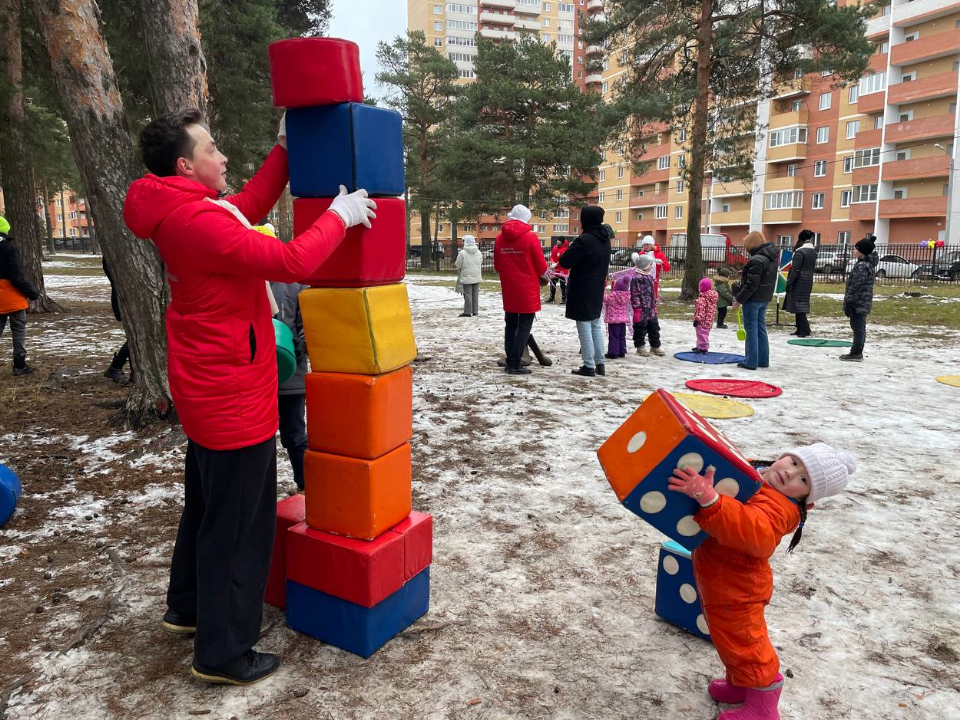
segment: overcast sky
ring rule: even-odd
[[[398,35],[405,34],[407,22],[406,2],[402,0],[333,0],[329,36],[352,40],[360,45],[360,55],[365,94],[369,96],[379,97],[383,96],[383,90],[376,84],[375,77],[378,70],[376,59],[376,49],[380,41],[390,42]]]

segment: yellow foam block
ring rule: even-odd
[[[299,299],[308,353],[312,369],[317,372],[351,373],[373,375],[391,372],[411,363],[416,356],[416,350],[407,290],[403,283],[373,287],[351,288],[311,288],[300,293]]]

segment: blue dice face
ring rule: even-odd
[[[658,565],[655,607],[656,614],[665,620],[699,637],[710,640],[709,631],[703,614],[699,596],[694,578],[693,568],[690,552],[674,541],[666,541],[661,546]]]
[[[356,103],[288,109],[286,119],[289,170],[292,195],[299,197],[332,197],[338,195],[341,183],[351,192],[362,187],[372,196],[398,196],[404,193],[404,172],[402,122],[400,114],[395,111]]]
[[[689,550],[693,550],[709,536],[700,529],[693,516],[699,508],[698,502],[681,493],[669,490],[667,486],[675,468],[686,466],[701,472],[710,465],[715,468],[715,487],[718,493],[745,502],[758,491],[761,483],[756,473],[749,475],[713,449],[695,435],[688,435],[637,485],[623,501],[625,507],[652,525],[670,538]]]

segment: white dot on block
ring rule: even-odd
[[[665,555],[663,562],[663,567],[666,572],[670,575],[676,575],[679,570],[679,564],[675,557],[671,555]]]
[[[658,491],[652,491],[644,494],[640,499],[640,509],[644,512],[654,514],[663,510],[667,502],[665,495]]]
[[[699,614],[696,620],[696,624],[699,630],[704,634],[709,634],[709,630],[707,624],[703,615]]]
[[[691,514],[680,519],[677,524],[676,529],[679,534],[690,538],[700,532],[701,528]]]
[[[628,453],[634,453],[641,449],[646,442],[647,436],[645,432],[642,431],[635,434],[630,440],[627,445],[627,449]]]
[[[698,473],[704,468],[704,459],[699,453],[687,453],[680,457],[678,461],[677,466],[679,469],[688,468]]]
[[[697,593],[695,588],[690,583],[683,583],[679,589],[679,593],[684,602],[691,604],[697,600]]]
[[[739,484],[734,478],[725,478],[716,483],[715,489],[718,494],[735,498],[739,492]]]

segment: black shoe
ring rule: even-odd
[[[462,313],[457,317],[471,317],[471,314],[467,313]]]
[[[478,313],[474,313],[471,315],[475,317],[478,316]]]
[[[738,362],[737,365],[738,368],[746,369],[749,370],[754,371],[757,369],[754,367],[750,367],[741,362]]]
[[[728,329],[728,325],[726,324],[718,324],[717,327],[719,329]]]
[[[858,352],[854,352],[850,352],[839,356],[839,359],[843,361],[863,362],[863,357],[862,353]]]
[[[595,374],[599,376],[605,376],[605,364],[600,364],[596,366],[595,370]]]
[[[19,367],[14,366],[12,373],[15,376],[23,376],[28,375],[36,371],[36,368],[31,367],[27,365],[23,365],[25,366]]]
[[[509,374],[514,375],[521,375],[532,374],[532,371],[527,367],[522,366],[517,368],[509,368],[505,371]]]
[[[195,634],[196,630],[196,620],[195,616],[186,615],[170,609],[163,615],[162,627],[165,632],[176,635],[182,635]]]
[[[799,338],[806,338],[811,337],[811,333],[800,334],[798,333],[792,333],[795,335]]]
[[[608,359],[616,359],[622,356],[615,354],[607,353],[603,356]]]
[[[795,331],[789,334],[792,336],[800,336],[800,333],[797,331]]]
[[[117,383],[122,384],[127,380],[122,370],[111,365],[103,374],[103,376]]]
[[[205,682],[218,684],[245,685],[257,682],[267,677],[277,670],[280,664],[279,658],[276,654],[264,653],[250,650],[240,656],[218,668],[200,668],[194,663],[191,668],[191,674],[196,678]]]
[[[572,374],[587,377],[593,377],[597,374],[594,368],[590,368],[586,366],[582,366],[578,369],[570,371]]]

